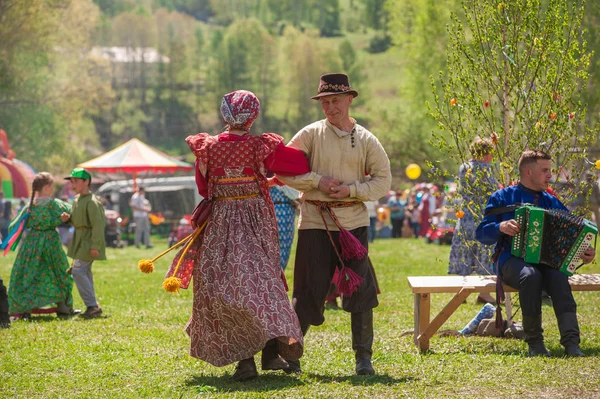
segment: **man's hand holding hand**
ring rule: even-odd
[[[521,230],[521,226],[520,225],[516,220],[512,219],[510,220],[501,222],[499,228],[500,232],[501,232],[509,236],[515,236]]]
[[[343,183],[343,182],[328,176],[322,176],[319,182],[319,189],[323,192],[327,194],[331,194],[335,192],[331,189],[340,185]]]
[[[348,185],[339,185],[331,188],[332,194],[330,194],[330,197],[336,199],[342,199],[346,198],[350,196],[350,189]]]

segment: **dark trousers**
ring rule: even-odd
[[[576,313],[576,305],[567,276],[558,270],[544,265],[533,265],[526,263],[523,259],[515,257],[511,257],[501,266],[501,277],[504,283],[514,288],[519,290],[519,298],[522,311],[524,317],[535,317],[541,315],[542,311],[542,290],[546,292],[552,299],[555,315],[558,317],[564,313]]]
[[[392,238],[401,238],[402,236],[402,230],[404,219],[391,219],[392,227]]]
[[[324,305],[331,284],[332,278],[339,261],[326,230],[315,229],[299,230],[294,273],[293,304],[302,328],[312,325],[321,325],[324,321]],[[345,261],[345,265],[364,278],[357,291],[351,296],[342,296],[342,308],[348,312],[357,313],[370,310],[378,305],[376,279],[367,255],[363,259]],[[368,249],[368,227],[360,227],[350,232]],[[334,242],[338,242],[339,232],[331,232]]]
[[[420,222],[412,222],[411,220],[410,225],[412,229],[415,238],[418,238],[420,234],[420,226],[421,228]]]

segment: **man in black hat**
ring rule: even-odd
[[[293,303],[303,331],[305,335],[310,325],[321,325],[324,321],[324,303],[334,274],[345,267],[358,275],[356,291],[342,294],[342,308],[351,314],[352,343],[356,361],[356,374],[374,374],[371,362],[373,337],[373,308],[378,305],[375,274],[365,250],[368,246],[369,215],[363,202],[378,200],[389,191],[391,183],[390,163],[384,149],[375,136],[349,116],[350,105],[359,92],[352,89],[347,75],[339,73],[321,75],[317,96],[311,98],[320,102],[326,118],[305,127],[297,133],[288,145],[305,152],[313,172],[297,177],[277,176],[280,180],[302,192],[302,200],[294,275]],[[301,372],[299,361],[288,361],[291,371]],[[355,259],[347,255],[351,252],[357,255]],[[343,243],[350,247],[347,253]]]

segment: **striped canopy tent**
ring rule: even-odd
[[[188,163],[180,161],[156,149],[145,144],[138,139],[134,138],[114,149],[96,158],[78,165],[78,166],[86,169],[92,171],[107,173],[112,173],[121,172],[133,174],[134,190],[137,190],[137,175],[141,172],[164,173],[170,173],[178,171],[189,171],[193,170],[194,166]]]

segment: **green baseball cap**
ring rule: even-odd
[[[77,178],[85,180],[91,180],[91,176],[90,173],[83,168],[77,168],[73,169],[70,175],[71,176],[65,177],[65,180],[70,180],[73,178]]]

